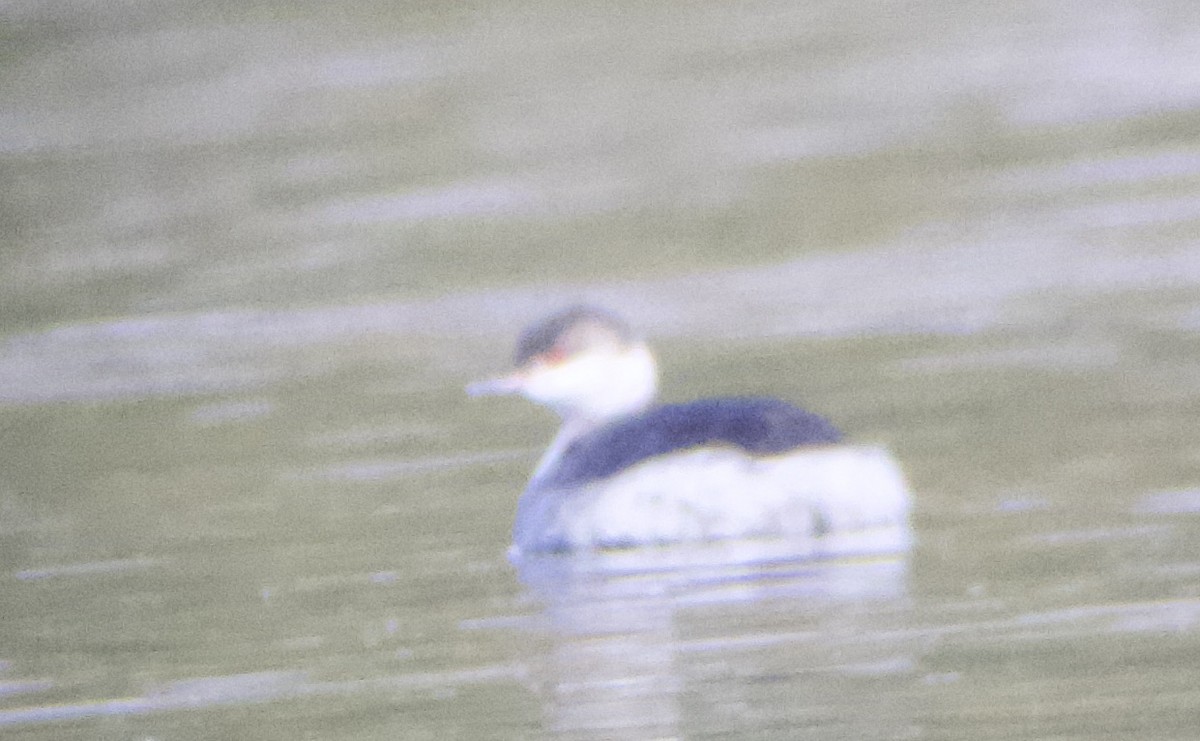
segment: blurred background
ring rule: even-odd
[[[1200,8],[1187,0],[960,2],[825,1],[325,3],[38,2],[0,1],[0,730],[9,739],[374,738],[1191,738],[1200,697],[1200,516]],[[761,392],[801,403],[834,419],[855,439],[889,444],[915,490],[914,550],[896,560],[654,572],[517,574],[504,558],[515,501],[556,420],[519,400],[466,400],[462,385],[507,366],[515,335],[526,321],[578,299],[619,310],[659,349],[666,398]]]

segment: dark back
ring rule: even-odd
[[[706,446],[735,446],[755,455],[779,454],[804,446],[833,444],[841,441],[842,434],[824,418],[779,400],[766,398],[719,398],[656,407],[637,416],[612,423],[580,438],[565,450],[558,465],[538,483],[539,487],[564,488],[607,477],[641,461],[668,453]]]

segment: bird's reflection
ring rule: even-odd
[[[522,582],[543,608],[551,644],[535,671],[551,732],[572,737],[675,737],[692,730],[697,713],[680,709],[702,707],[701,713],[745,712],[747,704],[737,698],[740,684],[713,678],[714,667],[773,645],[801,656],[830,629],[844,638],[853,632],[853,622],[880,612],[903,610],[906,602],[907,558],[902,555],[858,557],[798,552],[794,544],[732,541],[706,545],[525,558],[517,564]],[[889,666],[896,663],[896,646],[875,644],[878,656],[860,648],[839,654],[857,665]]]

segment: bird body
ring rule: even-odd
[[[519,503],[513,531],[514,554],[629,547],[739,538],[788,538],[809,540],[851,532],[906,529],[910,497],[901,470],[884,448],[846,444],[840,431],[824,418],[778,399],[730,397],[700,400],[682,404],[654,405],[658,370],[650,350],[613,314],[597,307],[577,306],[557,313],[527,329],[518,341],[514,373],[467,387],[472,395],[519,393],[560,413],[564,424],[539,463]]]

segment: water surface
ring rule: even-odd
[[[0,128],[0,726],[13,738],[1119,738],[1192,738],[1200,629],[1200,439],[1194,422],[1200,409],[1200,66],[1195,65],[1197,11],[1190,2],[1032,3],[621,3],[588,9],[546,0],[431,9],[414,4],[246,4],[218,13],[203,5],[9,3],[4,8]],[[522,323],[577,298],[608,304],[624,313],[660,349],[665,397],[762,392],[801,402],[836,420],[856,439],[890,445],[916,492],[913,550],[893,560],[748,560],[741,546],[512,568],[504,557],[515,500],[555,420],[517,401],[468,402],[462,384],[503,367]]]

